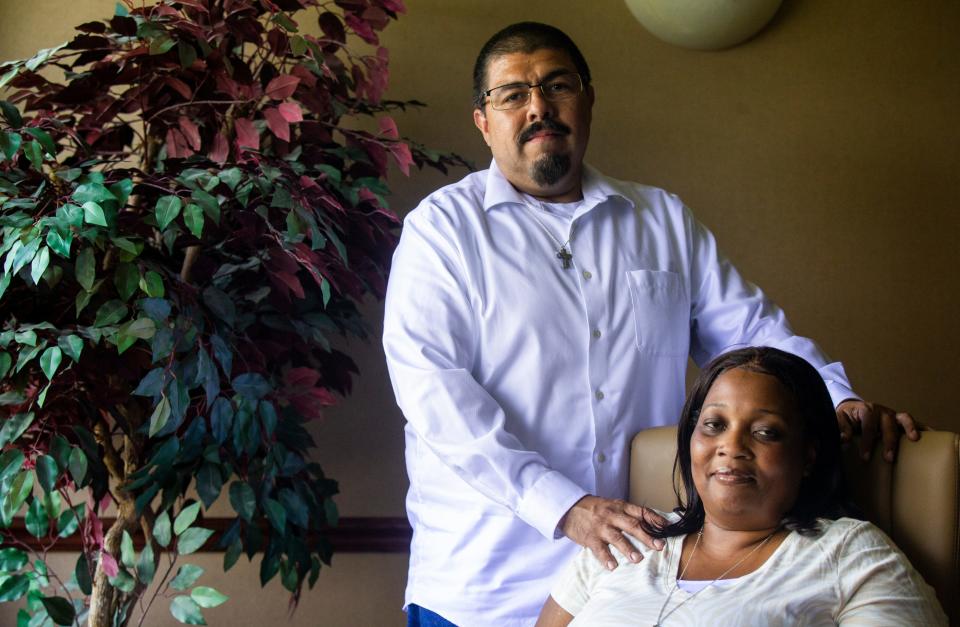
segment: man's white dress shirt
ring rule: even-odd
[[[487,171],[477,172],[428,196],[405,220],[388,285],[383,341],[394,391],[405,418],[406,463],[410,482],[406,508],[414,531],[405,604],[416,603],[460,625],[533,625],[555,577],[579,547],[559,534],[556,526],[565,512],[585,494],[621,499],[627,495],[628,441],[638,430],[677,422],[683,402],[688,354],[699,364],[737,346],[770,345],[801,355],[821,371],[835,403],[853,396],[841,364],[829,361],[811,340],[794,335],[780,309],[718,252],[714,238],[676,197],[656,188],[610,179],[587,167],[582,184],[584,201],[569,218],[517,191],[493,163]],[[564,242],[573,255],[571,267],[563,270],[557,251]]]

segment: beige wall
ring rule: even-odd
[[[787,0],[772,24],[754,40],[732,50],[711,53],[687,51],[649,37],[619,0],[584,2],[552,0],[408,0],[408,14],[384,33],[392,58],[391,98],[425,100],[430,108],[398,116],[401,132],[435,147],[456,150],[484,168],[490,156],[470,119],[470,71],[477,50],[492,32],[513,21],[536,18],[562,27],[578,42],[591,65],[597,95],[589,160],[607,174],[661,186],[682,195],[745,275],[759,284],[784,307],[797,330],[816,339],[829,354],[843,360],[858,391],[869,399],[908,409],[931,426],[960,430],[951,392],[960,388],[954,356],[960,351],[960,292],[954,250],[960,225],[960,123],[960,3],[949,0]],[[341,482],[344,515],[403,515],[402,418],[395,408],[377,342],[356,346],[363,375],[352,398],[314,429],[320,446],[316,458]],[[404,575],[402,556],[382,558],[343,555],[310,597],[316,609],[294,615],[295,624],[389,624],[396,621]],[[33,0],[30,4],[0,0],[0,58],[18,57],[66,39],[69,25],[112,11],[114,0]],[[282,593],[275,586],[260,594],[255,571],[228,579],[238,593],[229,605],[210,613],[211,625],[244,616],[247,624],[270,622]],[[408,180],[396,176],[394,206],[404,212],[446,179],[428,172]],[[380,612],[376,620],[354,620],[372,608]],[[348,603],[343,591],[352,591],[359,603]],[[381,310],[369,307],[377,325]]]

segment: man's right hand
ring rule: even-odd
[[[629,534],[652,549],[659,550],[664,546],[663,540],[651,538],[640,525],[640,519],[658,525],[666,523],[663,518],[651,510],[619,499],[614,500],[588,495],[580,499],[565,515],[560,524],[561,531],[569,538],[578,544],[590,549],[594,556],[609,570],[615,570],[617,562],[610,550],[611,544],[636,564],[643,557],[623,534]]]

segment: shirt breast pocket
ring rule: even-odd
[[[627,271],[627,280],[630,292],[635,324],[637,346],[641,353],[658,356],[686,357],[689,349],[690,323],[689,298],[679,274],[668,271],[644,270]]]

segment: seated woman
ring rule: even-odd
[[[705,368],[686,402],[678,429],[678,464],[686,496],[677,495],[681,505],[662,528],[649,528],[648,532],[667,541],[663,551],[653,551],[630,538],[645,559],[635,564],[612,548],[620,566],[609,572],[585,549],[555,585],[536,625],[543,627],[575,625],[947,625],[947,620],[933,592],[889,539],[871,523],[847,518],[838,428],[832,402],[818,372],[799,357],[771,348],[749,348],[722,355]]]

